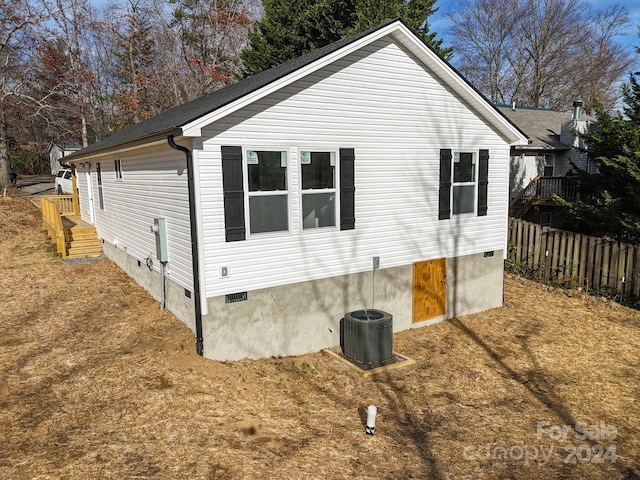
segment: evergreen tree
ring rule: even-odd
[[[640,86],[638,82],[640,71],[631,75],[629,84],[623,88],[624,114],[612,114],[605,110],[602,105],[596,102],[595,109],[598,128],[584,136],[588,146],[589,161],[597,165],[599,174],[591,175],[584,171],[579,171],[581,183],[581,200],[573,203],[558,199],[556,200],[571,211],[574,221],[573,228],[598,236],[610,236],[624,242],[640,244]]]
[[[385,21],[400,17],[404,20],[439,53],[446,57],[450,56],[451,49],[441,49],[442,40],[436,40],[436,34],[429,32],[428,17],[438,10],[433,6],[437,0],[264,0],[264,15],[261,21],[257,22],[249,35],[249,46],[244,49],[241,55],[245,77],[280,64],[341,39],[377,26]]]
[[[396,18],[401,18],[444,58],[449,59],[452,54],[452,48],[442,49],[442,40],[436,39],[437,32],[430,32],[429,17],[437,12],[438,8],[433,6],[437,0],[356,0],[356,23],[348,34],[354,34],[374,27],[388,20]]]

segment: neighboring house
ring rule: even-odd
[[[195,331],[197,351],[209,358],[223,360],[301,354],[340,344],[339,322],[346,312],[372,307],[392,313],[394,332],[502,305],[504,259],[507,231],[509,147],[527,142],[525,135],[399,20],[325,47],[138,124],[74,154],[69,160],[76,164],[83,220],[96,225],[105,253]]]
[[[499,110],[525,133],[530,138],[528,143],[511,147],[511,155],[509,196],[511,203],[511,215],[539,223],[548,224],[552,223],[552,215],[560,209],[552,200],[553,193],[574,199],[577,194],[577,179],[571,177],[575,170],[571,163],[584,170],[590,170],[584,141],[578,134],[587,132],[593,122],[593,118],[581,116],[581,102],[574,102],[574,108],[572,113],[554,111],[541,108],[498,105]]]
[[[61,166],[61,162],[63,158],[67,156],[80,150],[80,147],[74,147],[60,146],[53,142],[49,142],[49,147],[48,145],[50,164],[51,174],[55,176],[59,173]]]

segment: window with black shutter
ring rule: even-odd
[[[483,216],[487,215],[488,193],[488,172],[489,150],[480,150],[479,154],[478,181],[478,201],[477,216]]]
[[[340,149],[340,230],[347,230],[355,228],[355,156],[354,149],[348,148]]]
[[[489,150],[469,151],[453,151],[449,149],[440,149],[440,179],[439,202],[439,219],[450,219],[451,215],[475,213],[479,216],[487,215],[488,176]]]
[[[448,219],[451,217],[451,209],[450,205],[451,199],[451,164],[452,154],[450,149],[440,149],[440,174],[439,197],[439,220]]]
[[[289,230],[289,204],[291,200],[289,193],[289,152],[285,150],[275,150],[249,149],[245,151],[239,146],[221,146],[224,200],[225,234],[227,242],[245,240],[248,235]],[[355,229],[355,155],[353,147],[336,150],[300,151],[299,157],[300,173],[299,178],[301,223],[303,229],[310,229],[340,226],[341,230]]]
[[[245,225],[243,174],[242,148],[235,146],[221,146],[222,160],[223,185],[224,197],[225,229],[226,242],[246,240]]]

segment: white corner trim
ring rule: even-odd
[[[201,150],[193,148],[193,142],[191,146],[193,174],[195,207],[196,214],[197,234],[198,253],[199,271],[201,310],[202,315],[208,315],[208,307],[206,287],[206,266],[204,249],[203,216],[200,182],[200,162],[198,153]]]

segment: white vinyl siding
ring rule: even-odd
[[[76,174],[78,193],[79,196],[80,212],[81,219],[89,223],[93,223],[90,211],[90,198],[88,190],[89,188],[87,176],[87,172],[90,168],[85,167],[81,164],[76,164]]]
[[[385,37],[301,80],[203,129],[197,157],[199,161],[207,297],[359,272],[370,271],[373,256],[379,256],[381,268],[405,265],[418,261],[505,249],[509,162],[509,147],[503,139],[399,46]],[[331,228],[303,230],[298,221],[292,221],[290,235],[276,238],[255,236],[236,242],[225,242],[220,149],[222,145],[249,148],[254,145],[279,148],[286,144],[290,150],[290,196],[300,196],[300,151],[336,151],[340,148],[355,148],[355,229],[346,231]],[[488,216],[457,216],[446,222],[438,221],[439,153],[441,148],[463,151],[489,150]],[[290,214],[292,219],[300,219],[301,205],[293,200]],[[363,306],[370,302],[370,292],[361,292]],[[229,277],[219,278],[220,267],[228,267]]]
[[[150,230],[154,218],[165,217],[167,226],[169,262],[167,277],[188,290],[193,290],[187,178],[185,158],[183,153],[174,150],[168,146],[156,147],[118,154],[122,168],[128,173],[121,179],[117,179],[113,157],[105,157],[101,159],[103,192],[105,205],[104,211],[96,209],[96,227],[100,238],[142,262],[141,268],[145,268],[145,258],[152,257],[154,270],[159,271],[159,263],[156,257],[155,234]],[[95,172],[95,161],[92,166],[92,173]]]

